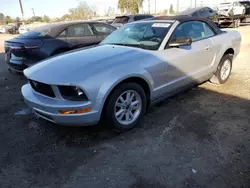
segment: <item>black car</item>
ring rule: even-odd
[[[26,68],[46,58],[68,51],[78,48],[94,45],[99,43],[107,36],[115,30],[117,29],[110,25],[104,23],[96,22],[65,22],[63,23],[58,23],[46,25],[30,31],[10,40],[5,41],[5,54],[6,52],[5,60],[11,69],[21,72]]]
[[[127,15],[121,16],[117,16],[111,25],[113,25],[113,26],[118,28],[124,25],[125,24],[141,20],[145,19],[149,19],[155,17],[149,14],[134,14],[132,15]]]
[[[181,16],[181,15],[196,17],[211,19],[213,22],[218,23],[218,16],[217,11],[214,10],[208,7],[201,7],[197,8],[191,8],[177,14],[177,15]]]

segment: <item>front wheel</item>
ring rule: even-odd
[[[116,88],[109,98],[105,109],[105,119],[108,125],[112,127],[114,129],[120,132],[123,132],[131,129],[137,126],[144,121],[143,120],[143,119],[146,107],[146,96],[144,91],[142,87],[139,85],[135,83],[124,83]]]
[[[226,83],[230,76],[232,68],[232,64],[233,56],[228,54],[229,55],[224,55],[224,57],[222,58],[220,63],[217,69],[217,70],[214,75],[210,80],[210,82],[220,85]]]

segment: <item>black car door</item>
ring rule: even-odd
[[[99,43],[99,39],[98,38],[94,33],[91,28],[89,24],[85,23],[82,23],[78,24],[72,25],[67,28],[67,42],[70,44],[72,48],[77,48],[84,47],[97,44]]]
[[[98,42],[100,42],[115,30],[117,29],[113,27],[106,24],[100,23],[93,23],[92,22],[91,27],[95,35],[97,36]]]

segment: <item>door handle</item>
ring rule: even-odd
[[[211,46],[209,45],[205,47],[206,52],[207,51],[211,50]]]

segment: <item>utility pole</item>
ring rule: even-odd
[[[148,0],[148,9],[150,15],[150,0]]]
[[[155,0],[155,14],[156,12],[156,3],[157,5],[156,1],[158,0]]]
[[[24,21],[24,13],[21,0],[19,0],[20,7],[22,16],[22,20]]]
[[[197,0],[195,0],[195,9],[197,6]]]
[[[177,14],[179,11],[179,0],[177,0]]]
[[[34,8],[32,8],[33,14],[34,18],[35,17],[35,13]]]
[[[190,0],[190,8],[192,8],[192,4],[193,6],[192,1],[192,0]]]

